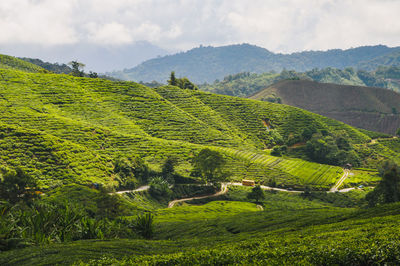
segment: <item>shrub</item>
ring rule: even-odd
[[[14,204],[20,201],[24,201],[26,202],[30,201],[38,195],[36,194],[37,186],[36,181],[31,176],[27,174],[21,169],[17,168],[15,171],[13,170],[2,169],[0,173],[0,198],[1,198],[13,204]]]
[[[138,233],[143,237],[147,239],[151,239],[153,237],[154,233],[154,224],[153,226],[154,219],[152,214],[148,212],[142,215],[138,215],[136,219],[135,228]]]
[[[257,203],[260,200],[265,198],[265,194],[263,190],[260,186],[261,185],[256,185],[252,190],[252,191],[248,193],[247,198],[250,199],[254,199]]]
[[[139,183],[143,183],[147,182],[149,175],[149,171],[148,167],[145,163],[144,160],[136,156],[132,157],[119,157],[115,160],[114,165],[114,172],[117,176],[116,179],[118,180],[120,188],[131,189],[135,188]]]
[[[155,198],[159,200],[164,199],[168,200],[169,199],[171,198],[172,192],[170,188],[169,187],[169,183],[161,177],[155,177],[151,180],[150,184],[149,193]]]

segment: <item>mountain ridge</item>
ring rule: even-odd
[[[284,69],[292,69],[298,71],[306,71],[315,68],[333,67],[337,68],[354,67],[361,67],[363,62],[372,60],[379,57],[400,51],[400,47],[388,47],[383,45],[371,46],[365,46],[343,50],[341,49],[333,49],[325,51],[307,51],[288,54],[275,53],[271,52],[264,48],[248,44],[240,44],[217,47],[202,46],[183,52],[158,58],[153,58],[142,63],[133,68],[120,71],[111,72],[107,74],[115,78],[138,81],[149,82],[154,80],[159,82],[167,80],[171,71],[175,71],[180,75],[185,76],[196,83],[211,82],[217,79],[220,79],[227,75],[246,71],[254,73],[259,73],[271,71],[280,71]]]

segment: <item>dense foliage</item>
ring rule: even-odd
[[[225,160],[220,152],[207,149],[202,149],[199,153],[193,160],[193,173],[195,174],[199,173],[204,183],[208,183],[209,182],[213,183],[222,181],[227,177],[221,172],[222,168],[225,163]]]
[[[258,185],[256,185],[253,189],[252,187],[252,191],[248,193],[247,198],[249,199],[253,199],[258,203],[260,199],[261,200],[265,198],[265,194],[261,187]]]
[[[385,161],[381,167],[380,171],[382,176],[382,180],[379,183],[374,190],[369,193],[366,198],[370,206],[374,206],[383,204],[396,202],[400,201],[400,167],[393,162]]]
[[[361,162],[351,143],[348,142],[347,138],[343,135],[329,136],[325,136],[322,134],[314,134],[306,144],[306,152],[309,157],[316,162],[343,166],[347,164],[350,164],[354,166],[359,166]]]

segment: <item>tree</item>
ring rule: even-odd
[[[396,132],[396,135],[400,137],[400,128],[398,128]]]
[[[98,74],[95,72],[90,71],[88,75],[90,78],[98,78]]]
[[[183,78],[181,78],[177,79],[177,84],[175,85],[183,89],[198,90],[198,87],[187,78],[185,77]]]
[[[247,198],[249,199],[253,199],[258,203],[260,199],[265,199],[265,194],[263,190],[260,186],[261,185],[256,185],[253,189],[252,187],[252,191],[248,193]]]
[[[167,200],[171,197],[172,192],[167,181],[161,177],[155,177],[151,180],[150,184],[149,193],[155,198],[160,200],[164,199],[168,199]]]
[[[375,189],[366,195],[366,200],[370,206],[375,206],[379,204],[391,203],[400,201],[400,172],[398,166],[392,165],[390,169],[386,170],[380,182]]]
[[[308,126],[307,128],[304,128],[301,134],[302,139],[303,141],[307,141],[311,139],[313,135],[313,134],[317,133],[317,129],[316,128],[312,126]]]
[[[193,159],[193,165],[194,171],[198,171],[202,178],[205,183],[221,181],[224,177],[222,172],[222,168],[225,163],[225,159],[223,157],[218,151],[214,151],[207,148],[202,150],[201,150],[199,154]]]
[[[86,65],[77,61],[72,61],[68,63],[72,68],[72,72],[70,73],[74,76],[79,77],[84,77],[84,73],[83,69],[85,66]]]
[[[4,199],[10,203],[14,204],[20,201],[24,201],[27,202],[31,200],[36,197],[36,193],[37,187],[36,181],[29,175],[19,168],[14,171],[10,170],[2,170],[0,174],[0,178],[2,176],[0,184],[0,198]]]
[[[136,156],[126,158],[128,157],[118,157],[114,162],[114,173],[116,174],[116,178],[119,182],[121,188],[125,188],[130,189],[134,188],[138,183],[143,183],[147,182],[149,175],[149,171],[148,167],[145,163],[144,160]]]
[[[180,87],[182,89],[198,90],[198,87],[187,78],[186,77],[180,78],[176,78],[175,73],[173,70],[170,75],[170,79],[167,81],[169,85],[174,86]]]
[[[164,180],[171,184],[175,183],[175,179],[174,179],[176,159],[171,157],[168,157],[165,161],[162,167],[161,174]]]
[[[175,72],[173,70],[170,75],[170,79],[168,80],[168,84],[172,86],[177,86],[177,80],[175,76]]]

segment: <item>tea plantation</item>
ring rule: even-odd
[[[353,144],[364,144],[370,141],[370,137],[358,130],[344,124],[300,109],[282,105],[181,89],[170,86],[153,89],[131,82],[114,82],[101,79],[79,78],[67,75],[30,73],[8,69],[0,69],[0,77],[1,95],[0,99],[2,147],[0,161],[8,167],[22,167],[40,179],[44,188],[74,182],[83,184],[93,182],[113,185],[112,171],[114,158],[122,154],[126,156],[137,155],[145,159],[153,169],[158,169],[161,161],[172,155],[179,159],[178,171],[185,176],[190,170],[190,158],[205,146],[223,152],[228,159],[227,169],[231,170],[231,179],[239,180],[245,176],[264,182],[274,177],[279,185],[300,187],[306,184],[324,189],[329,188],[343,174],[339,167],[320,165],[295,158],[270,156],[264,149],[271,146],[271,138],[263,121],[269,121],[273,130],[286,139],[312,125],[318,129],[330,132],[344,132]],[[253,166],[243,175],[243,168],[246,162],[251,162]],[[29,63],[23,62],[19,70]],[[63,173],[52,174],[57,169]],[[380,149],[379,154],[389,152]],[[10,130],[16,134],[7,134]],[[29,147],[29,153],[24,152]]]
[[[224,265],[228,264],[255,265],[394,265],[400,262],[400,232],[398,224],[400,209],[399,203],[371,205],[367,195],[384,179],[380,173],[382,161],[400,164],[400,143],[398,138],[358,129],[328,118],[291,106],[214,94],[170,86],[151,88],[132,82],[124,82],[51,73],[29,63],[7,56],[0,57],[0,265]],[[249,197],[253,188],[229,185],[226,193],[182,203],[167,209],[170,200],[214,193],[220,189],[219,182],[239,182],[243,179],[250,179],[261,185],[286,188],[288,192],[262,191],[264,197],[254,200]],[[221,156],[221,179],[211,185],[202,183],[205,176],[196,166],[197,156],[204,151]],[[326,193],[345,173],[342,167],[348,158],[357,163],[343,184],[354,189],[346,193]],[[327,160],[319,163],[311,155],[320,152]],[[334,149],[336,153],[325,155],[327,147]],[[128,190],[119,195],[115,190]],[[355,189],[362,184],[364,189]]]

